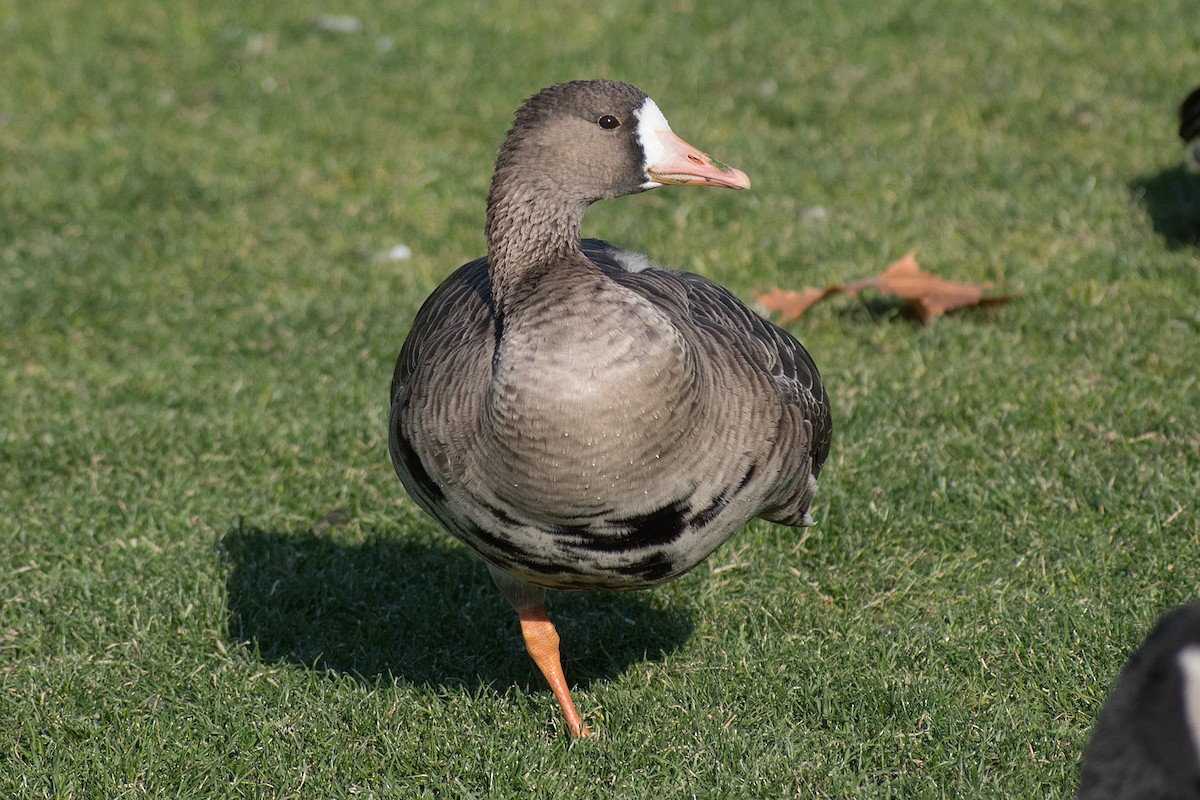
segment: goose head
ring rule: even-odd
[[[705,154],[676,135],[655,102],[637,87],[611,80],[572,81],[544,89],[522,104],[498,156],[492,195],[497,194],[515,184],[526,185],[556,204],[588,203],[668,185],[692,185],[744,189],[751,185],[745,173]]]

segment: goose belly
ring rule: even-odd
[[[667,581],[691,569],[758,512],[771,481],[759,457],[764,444],[746,422],[747,411],[731,395],[714,404],[690,366],[675,371],[611,370],[604,376],[571,376],[567,369],[539,371],[547,380],[525,381],[518,387],[495,387],[463,496],[465,528],[457,532],[492,562],[528,582],[553,588],[637,588]],[[759,432],[773,428],[768,420],[760,420]]]
[[[636,307],[621,326],[547,325],[506,328],[498,350],[484,360],[482,352],[454,372],[453,391],[418,386],[424,375],[413,377],[415,402],[397,406],[395,457],[408,492],[445,527],[490,562],[529,583],[556,589],[639,588],[665,582],[690,570],[769,503],[788,467],[771,457],[782,411],[765,381],[734,360],[714,365],[697,358],[674,329]],[[450,380],[442,363],[435,380]]]

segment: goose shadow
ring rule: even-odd
[[[1173,248],[1200,247],[1200,175],[1181,165],[1149,175],[1141,176],[1130,182],[1129,189],[1146,210],[1155,231]]]
[[[524,649],[514,612],[495,588],[483,563],[454,541],[444,545],[399,539],[382,534],[368,535],[362,543],[346,544],[320,532],[273,530],[239,524],[226,532],[219,542],[226,575],[228,643],[247,648],[265,662],[294,664],[344,675],[360,681],[397,680],[432,688],[451,686],[517,686],[524,691],[541,691],[545,686]],[[571,683],[586,689],[592,681],[614,678],[640,662],[660,660],[684,644],[694,628],[691,612],[651,592],[551,593],[548,606],[561,636],[564,667]]]

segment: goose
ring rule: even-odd
[[[1200,168],[1200,87],[1197,87],[1184,99],[1179,108],[1179,136],[1184,141],[1187,151],[1188,166],[1194,169]]]
[[[1168,612],[1127,663],[1099,716],[1082,762],[1078,799],[1087,800],[1200,800],[1200,601]]]
[[[487,255],[459,267],[423,302],[399,354],[391,385],[389,452],[397,474],[413,501],[484,559],[498,589],[517,613],[526,649],[548,683],[574,739],[591,734],[574,705],[561,665],[558,634],[544,606],[547,590],[625,590],[651,587],[684,575],[755,516],[790,526],[812,525],[809,509],[831,440],[829,401],[812,358],[792,335],[755,314],[728,290],[698,275],[661,268],[646,257],[579,234],[585,210],[593,202],[669,185],[749,188],[746,175],[679,139],[654,101],[635,86],[606,79],[563,83],[541,90],[521,106],[497,156],[486,212]]]

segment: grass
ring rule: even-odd
[[[287,5],[0,0],[0,602],[0,797],[1069,797],[1089,728],[1118,669],[1160,612],[1197,595],[1200,464],[1195,361],[1200,349],[1200,179],[1180,171],[1173,107],[1200,78],[1200,48],[1181,0],[1139,5],[1110,0],[727,4],[618,1],[535,7],[516,3]],[[571,745],[483,566],[407,501],[387,462],[383,418],[392,362],[419,302],[456,265],[481,253],[483,202],[494,152],[520,99],[555,80],[590,76],[629,79],[651,92],[681,135],[751,174],[751,193],[666,190],[596,206],[585,230],[727,283],[744,297],[771,286],[819,285],[871,274],[914,247],[925,267],[955,280],[992,281],[1021,298],[996,312],[956,314],[919,329],[886,305],[830,300],[794,326],[820,364],[835,403],[836,434],[810,538],[756,521],[686,579],[644,594],[553,597],[577,702],[601,736]],[[359,34],[321,33],[310,22],[323,11],[358,15]],[[413,250],[408,262],[375,257],[398,243]]]

